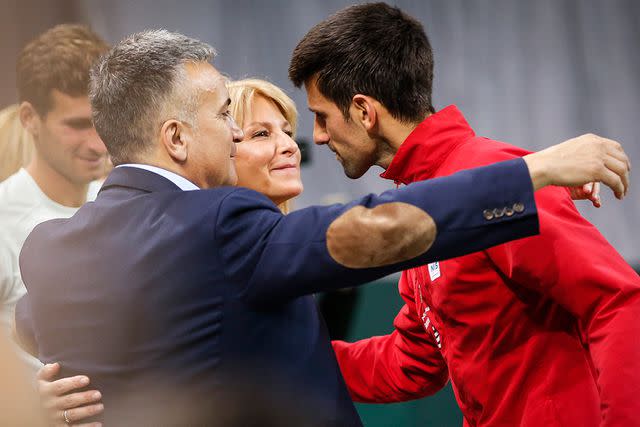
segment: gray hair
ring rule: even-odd
[[[91,72],[89,93],[95,128],[105,144],[115,165],[136,161],[153,146],[153,139],[161,124],[167,119],[194,120],[197,99],[186,79],[185,63],[209,61],[217,54],[211,45],[184,35],[163,30],[148,30],[128,36],[101,58]]]

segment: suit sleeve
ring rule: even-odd
[[[514,159],[489,166],[460,172],[451,176],[416,183],[377,195],[369,195],[350,204],[306,208],[284,216],[262,196],[250,190],[240,189],[233,191],[219,204],[215,229],[215,240],[228,277],[232,280],[246,285],[243,289],[249,299],[262,300],[288,298],[344,287],[356,286],[404,269],[434,261],[459,256],[512,240],[536,234],[538,230],[537,215],[531,182],[526,164],[522,159]],[[339,264],[327,253],[326,232],[333,220],[353,206],[358,205],[370,208],[389,202],[404,202],[422,209],[432,217],[437,227],[437,236],[431,248],[423,254],[409,261],[376,268],[350,269]],[[483,217],[483,210],[497,207],[510,206],[516,202],[523,203],[524,211],[510,217],[506,216],[488,221]]]
[[[496,265],[510,280],[551,297],[577,317],[596,369],[598,387],[601,398],[602,426],[625,426],[638,425],[638,411],[640,407],[640,319],[640,278],[602,236],[599,231],[579,214],[565,188],[550,187],[535,193],[539,211],[541,235],[499,246],[486,251]]]
[[[400,282],[400,291],[405,303],[394,321],[394,330],[391,334],[373,337],[352,343],[341,341],[332,341],[333,346],[341,371],[353,400],[368,403],[385,403],[405,401],[424,397],[436,393],[448,382],[448,369],[434,340],[432,334],[426,332],[417,314],[412,293],[406,282],[406,276],[403,272]]]

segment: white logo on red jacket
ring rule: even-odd
[[[435,280],[441,276],[441,272],[439,264],[439,262],[435,262],[433,263],[429,263],[428,265],[428,269],[431,281]]]
[[[429,328],[433,332],[438,348],[442,348],[441,345],[441,337],[439,333],[432,323],[430,318],[428,314],[431,308],[427,306],[424,311],[422,316],[422,320],[425,328],[428,332]]]

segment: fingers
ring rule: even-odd
[[[584,198],[592,202],[592,205],[597,208],[599,208],[602,206],[600,196],[600,182],[594,182],[586,184],[582,187],[582,191],[584,195]]]
[[[54,408],[62,410],[74,408],[97,402],[101,399],[101,393],[96,390],[92,390],[88,391],[70,394],[57,398],[53,404]]]
[[[599,182],[595,182],[594,185],[593,198],[594,196],[594,206],[598,208],[602,206],[601,202],[600,193],[601,186]]]
[[[46,364],[39,369],[36,376],[38,380],[48,381],[52,381],[55,376],[59,373],[60,367],[59,363],[53,363],[51,364]]]
[[[606,185],[612,189],[617,199],[621,199],[624,195],[624,189],[625,191],[624,185],[622,179],[619,175],[607,168],[605,168],[603,172],[601,181]]]
[[[66,410],[66,414],[67,418],[72,426],[89,425],[96,426],[100,426],[100,423],[78,424],[77,421],[81,421],[89,417],[102,413],[104,409],[104,405],[100,403],[90,405]],[[56,413],[56,420],[62,420],[64,426],[66,425],[64,417],[64,410],[61,410]]]
[[[622,190],[619,196],[616,193],[617,198],[622,198],[627,193],[629,184],[629,176],[627,164],[615,158],[610,157],[605,160],[605,165],[608,170],[614,173],[619,176],[622,186]]]
[[[584,184],[582,187],[582,191],[585,197],[589,198],[593,193],[594,186],[594,182],[589,182],[591,183]]]
[[[588,197],[594,207],[599,208],[602,206],[600,196],[600,183],[595,181],[591,187],[591,191]]]
[[[77,376],[64,378],[51,382],[43,380],[39,380],[39,390],[41,397],[48,398],[59,397],[73,390],[87,386],[89,383],[89,378],[86,376],[81,375]]]
[[[607,153],[612,156],[625,163],[629,172],[631,168],[631,164],[630,160],[621,145],[616,141],[607,138],[599,137],[604,144],[607,150]]]

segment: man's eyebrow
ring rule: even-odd
[[[74,117],[70,118],[66,118],[61,121],[66,125],[74,127],[92,127],[93,125],[92,119],[87,117]]]

